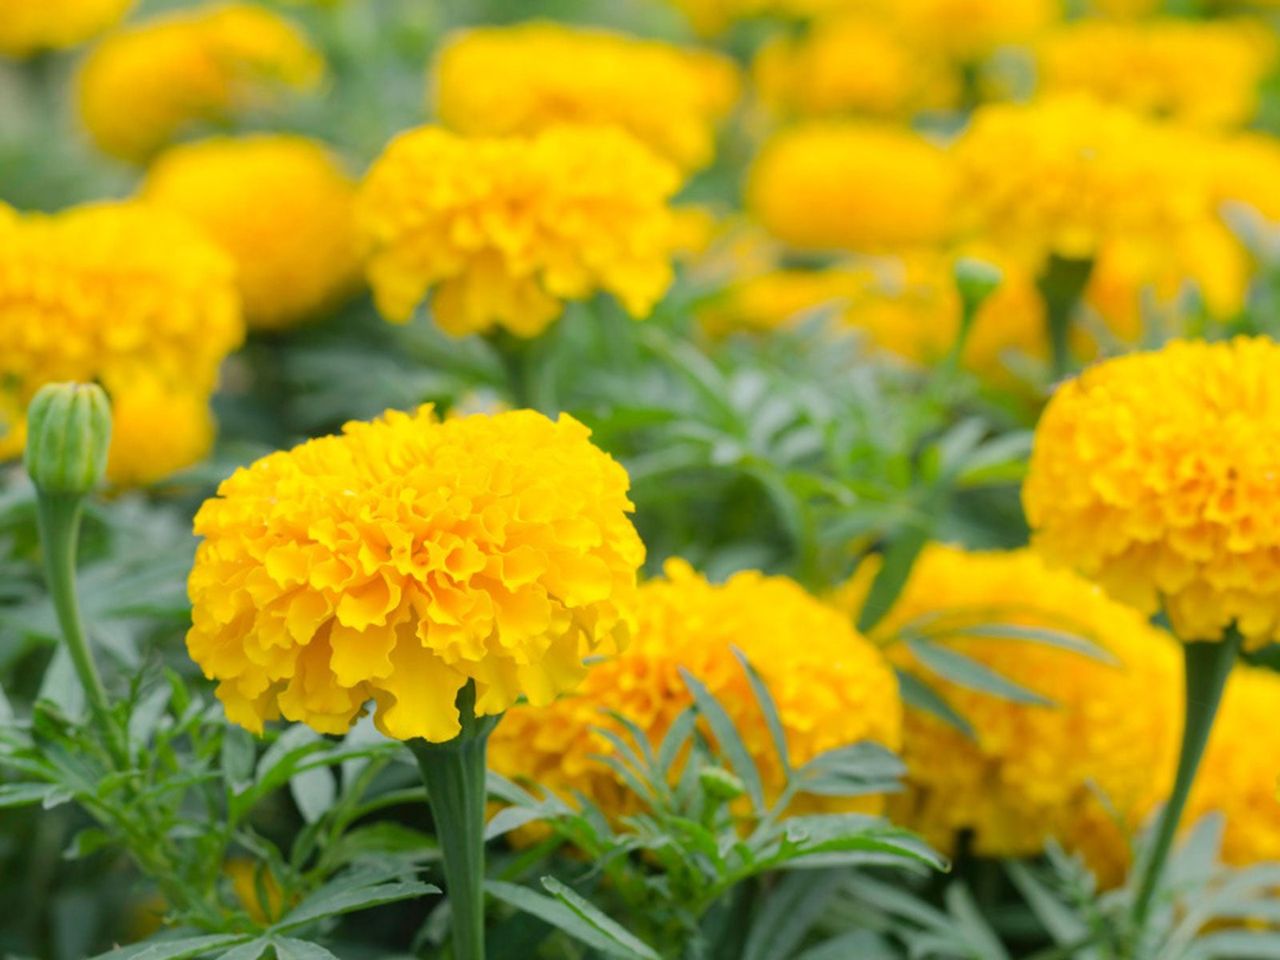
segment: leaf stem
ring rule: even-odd
[[[1055,380],[1065,375],[1070,365],[1070,336],[1072,316],[1085,291],[1092,272],[1092,260],[1066,258],[1054,254],[1049,260],[1037,285],[1045,303],[1051,354],[1051,373]]]

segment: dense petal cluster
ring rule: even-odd
[[[0,372],[5,384],[3,408],[18,415],[39,386],[50,381],[100,381],[117,402],[139,391],[150,397],[198,397],[202,405],[215,387],[221,362],[244,338],[232,260],[187,221],[170,212],[132,201],[78,206],[55,215],[20,215],[0,206],[0,335],[6,346],[0,354]],[[23,423],[9,423],[0,450],[9,456],[21,449]],[[179,448],[195,453],[205,445],[175,439],[175,447],[162,461],[180,466]],[[127,412],[118,436],[128,435],[131,418]],[[114,450],[118,470],[126,455]]]
[[[1280,380],[1280,345],[1264,337],[1216,343],[1175,341],[1155,352],[1133,354],[1098,364],[1059,389],[1038,424],[1023,500],[1036,543],[1051,558],[1078,568],[1119,598],[1150,614],[1163,606],[1176,633],[1185,641],[1216,640],[1234,623],[1252,647],[1280,636]]]
[[[664,576],[640,587],[638,628],[627,651],[594,667],[580,690],[543,709],[513,708],[490,740],[491,768],[509,777],[528,778],[569,798],[578,790],[612,816],[626,813],[625,792],[612,771],[592,756],[612,754],[613,748],[594,728],[613,724],[603,711],[617,711],[638,725],[656,746],[678,715],[693,703],[679,672],[683,667],[704,684],[729,714],[761,772],[767,795],[777,796],[784,776],[764,718],[734,649],[739,650],[760,674],[775,701],[793,764],[802,764],[825,751],[868,739],[896,750],[900,740],[901,709],[895,677],[876,648],[854,632],[846,618],[805,592],[796,582],[751,571],[737,573],[721,586],[710,583],[683,561],[668,560]]]
[[[123,18],[136,0],[0,0],[0,56],[25,57],[43,50],[68,48],[83,43]]]
[[[195,390],[164,386],[144,377],[112,392],[112,438],[107,467],[107,477],[114,484],[121,486],[144,486],[158,482],[204,459],[212,447],[216,430],[208,396]]]
[[[520,336],[536,336],[560,314],[564,301],[582,299],[601,291],[612,293],[633,316],[646,316],[672,281],[671,257],[679,237],[668,201],[680,185],[677,170],[620,129],[609,127],[554,127],[531,137],[464,138],[435,127],[422,127],[397,136],[370,169],[357,197],[357,226],[368,253],[367,275],[380,311],[391,320],[405,322],[430,291],[434,318],[446,332],[460,335],[501,326]]]
[[[899,639],[890,649],[891,660],[928,682],[974,730],[973,739],[920,708],[906,710],[903,755],[909,769],[907,793],[896,803],[895,815],[942,849],[951,849],[959,831],[972,831],[975,852],[995,857],[1036,854],[1049,837],[1073,838],[1083,818],[1095,819],[1108,808],[1136,827],[1160,793],[1159,772],[1172,769],[1178,731],[1179,658],[1174,640],[1079,576],[1050,568],[1031,550],[973,553],[935,544],[921,554],[896,605],[877,628],[877,636]],[[1051,701],[1048,706],[1018,703],[955,684],[922,667],[905,640],[925,636]],[[1062,647],[998,635],[996,624],[1046,630],[1084,638],[1116,659],[1111,663]],[[873,572],[865,565],[841,593],[842,602],[854,611],[860,606]]]
[[[589,430],[565,414],[556,422],[530,410],[438,420],[429,406],[412,414],[389,412],[379,421],[348,423],[343,432],[270,455],[230,476],[196,514],[195,533],[203,538],[188,582],[194,613],[187,650],[212,679],[231,720],[255,731],[280,714],[326,733],[342,732],[374,700],[378,729],[396,739],[450,740],[460,731],[455,696],[468,681],[475,682],[477,714],[498,715],[523,695],[531,704],[545,704],[582,681],[584,656],[617,652],[632,626],[636,573],[645,551],[630,521],[626,471],[589,442]]]
[[[575,28],[549,22],[529,22],[513,26],[470,29],[447,41],[438,58],[433,77],[433,101],[440,123],[466,135],[532,134],[559,123],[616,124],[685,170],[705,166],[713,156],[716,123],[728,113],[737,97],[739,83],[736,69],[730,59],[710,51],[687,49],[599,29]]]
[[[246,320],[254,328],[278,328],[292,326],[342,299],[355,288],[361,275],[354,226],[354,184],[337,159],[324,145],[298,136],[261,135],[238,139],[220,138],[174,147],[159,156],[150,169],[141,192],[148,202],[174,210],[198,224],[234,258]]]
[[[857,0],[863,5],[879,11],[882,16],[893,21],[917,48],[938,52],[962,62],[977,60],[1002,46],[1029,41],[1057,20],[1062,6],[1055,0]]]
[[[82,65],[77,84],[78,109],[83,123],[97,146],[108,154],[138,163],[196,123],[220,121],[269,101],[283,89],[307,90],[319,81],[323,67],[321,58],[294,24],[263,7],[247,3],[232,2],[202,6],[157,17],[112,34],[92,50]]]
[[[1248,21],[1205,21],[1171,18],[1130,22],[1084,19],[1059,28],[1039,45],[1038,54],[1042,88],[1051,92],[1079,91],[1150,114],[1204,126],[1223,127],[1246,124],[1256,112],[1259,84],[1274,66],[1277,50],[1275,37],[1267,27]]]
[[[779,133],[765,144],[750,174],[747,190],[747,204],[768,230],[784,242],[799,249],[872,251],[938,242],[950,231],[955,178],[946,151],[919,135],[896,128],[856,122],[828,122],[803,125]]]

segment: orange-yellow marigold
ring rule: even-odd
[[[1078,569],[1148,615],[1163,607],[1175,631],[1184,641],[1217,640],[1234,623],[1250,647],[1260,646],[1280,636],[1280,379],[1280,345],[1261,337],[1214,343],[1174,341],[1158,351],[1133,354],[1099,363],[1057,391],[1038,424],[1023,500],[1037,546],[1050,557]]]
[[[671,257],[679,237],[668,202],[680,183],[676,169],[620,129],[609,127],[554,127],[531,137],[461,137],[436,127],[422,127],[397,136],[374,163],[358,191],[357,226],[368,252],[367,273],[379,310],[392,321],[405,322],[430,291],[433,317],[445,331],[457,335],[503,327],[520,336],[536,336],[560,314],[565,300],[583,299],[601,290],[615,295],[633,316],[645,316],[672,281]]]
[[[207,456],[213,444],[216,427],[206,394],[174,387],[162,387],[147,379],[140,379],[112,392],[112,436],[107,468],[107,479],[119,486],[142,486],[157,482],[199,462]]]
[[[135,0],[0,0],[0,56],[25,57],[43,50],[68,48],[83,43],[120,20],[134,4]]]
[[[626,793],[609,768],[592,757],[611,754],[613,748],[593,728],[614,724],[602,711],[614,710],[636,723],[656,745],[692,699],[679,673],[682,666],[705,685],[729,713],[758,767],[769,796],[777,796],[784,779],[765,720],[733,649],[741,651],[764,680],[777,707],[792,764],[802,764],[828,750],[869,739],[896,750],[900,737],[901,709],[895,676],[877,650],[855,632],[846,619],[789,579],[748,571],[736,574],[722,585],[711,584],[683,561],[668,560],[664,577],[647,582],[639,588],[638,627],[627,651],[593,667],[581,689],[542,709],[512,709],[490,739],[491,768],[509,777],[528,778],[569,798],[577,790],[612,815],[627,813]],[[879,806],[879,799],[858,806]]]
[[[629,519],[628,479],[623,468],[589,442],[589,430],[565,414],[556,422],[530,410],[438,420],[429,406],[411,414],[389,411],[380,421],[347,423],[344,432],[270,455],[230,476],[196,514],[195,532],[203,538],[188,582],[194,613],[187,650],[217,686],[230,720],[254,731],[278,715],[328,733],[344,732],[372,699],[378,705],[374,721],[384,734],[399,739],[449,740],[460,731],[455,695],[469,680],[475,683],[477,715],[496,715],[522,697],[542,705],[583,680],[585,656],[616,652],[629,635],[634,615],[635,576],[645,551]]]
[[[174,210],[199,225],[234,258],[246,319],[253,328],[276,329],[294,325],[337,303],[356,288],[360,275],[353,215],[354,184],[336,157],[321,143],[295,136],[261,135],[237,139],[217,138],[170,148],[151,166],[141,192],[146,201]]]

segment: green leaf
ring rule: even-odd
[[[245,943],[250,939],[247,934],[235,935],[213,935],[176,939],[155,939],[113,950],[98,956],[93,960],[189,960]]]
[[[1044,706],[1054,706],[1052,701],[1002,676],[983,664],[963,654],[926,640],[916,638],[907,640],[907,644],[918,663],[956,685],[978,692],[1025,705]]]
[[[337,792],[335,780],[332,772],[328,767],[318,766],[295,774],[289,781],[290,792],[305,822],[309,824],[315,823],[333,806]]]
[[[661,960],[658,954],[651,948],[574,891],[554,877],[546,876],[541,881],[544,889],[563,904],[583,921],[624,949],[629,950],[632,954],[645,960]]]
[[[732,652],[741,665],[748,679],[755,697],[766,722],[777,756],[786,775],[790,777],[791,767],[785,731],[773,699],[765,683],[743,653],[735,647]]]
[[[899,597],[907,582],[917,557],[930,538],[930,530],[922,523],[908,525],[893,538],[883,556],[881,567],[876,573],[857,621],[858,630],[864,634],[871,632],[891,609]]]
[[[672,770],[681,752],[685,747],[693,733],[696,723],[696,711],[691,708],[686,708],[675,718],[659,746],[657,758],[657,767],[667,779],[671,776]]]
[[[998,937],[984,919],[967,888],[962,883],[954,883],[946,889],[944,898],[949,910],[965,940],[974,950],[974,956],[983,960],[1009,960],[1009,956]]]
[[[57,795],[60,791],[56,785],[52,784],[30,783],[18,783],[16,784],[0,784],[0,809],[21,807],[45,802],[46,798]]]
[[[823,752],[801,768],[797,775],[800,790],[805,793],[826,796],[851,796],[896,792],[901,789],[900,779],[906,774],[906,767],[893,752],[874,742],[865,741]]]
[[[252,782],[257,750],[255,739],[249,731],[237,726],[227,724],[223,730],[220,748],[222,768],[227,782],[234,792],[240,792]]]
[[[982,639],[1007,639],[1027,641],[1055,647],[1077,653],[1106,664],[1119,665],[1119,659],[1109,651],[1083,637],[1064,631],[1042,628],[1027,627],[1009,624],[990,623],[971,625],[945,631],[947,637],[972,637]]]
[[[441,892],[437,886],[416,881],[383,880],[381,874],[352,872],[338,876],[306,898],[271,928],[273,933],[289,932],[321,919],[395,902]]]
[[[219,960],[260,960],[271,945],[271,941],[261,938],[238,946],[220,955]]]
[[[756,765],[728,714],[706,687],[686,669],[681,666],[679,673],[693,696],[699,712],[707,721],[721,751],[745,786],[747,792],[757,812],[765,807],[763,785]]]
[[[276,953],[276,960],[340,960],[333,953],[326,948],[318,944],[290,938],[282,938],[271,941]]]
[[[505,807],[492,817],[486,824],[484,835],[486,841],[492,840],[529,824],[547,819],[552,816],[548,811],[539,807],[513,807]]]
[[[1280,932],[1233,930],[1225,930],[1208,934],[1196,940],[1196,947],[1202,955],[1218,960],[1272,960],[1280,957]]]
[[[1070,944],[1081,940],[1089,933],[1087,924],[1054,894],[1034,873],[1030,868],[1020,861],[1008,860],[1003,865],[1012,882],[1044,928],[1057,944]]]
[[[933,688],[914,674],[900,668],[894,667],[899,683],[900,694],[905,705],[928,713],[950,725],[970,739],[975,739],[976,734],[971,724],[951,707]]]
[[[585,920],[561,900],[541,894],[518,885],[492,880],[485,883],[485,890],[495,898],[515,908],[538,918],[555,928],[593,949],[620,960],[652,960],[656,953],[638,953],[616,940]]]
[[[838,936],[821,944],[814,946],[795,956],[793,960],[856,960],[899,960],[899,953],[891,948],[876,934],[866,930],[855,930]]]
[[[816,871],[787,875],[770,891],[761,909],[757,910],[754,914],[740,960],[781,960],[791,955],[822,916],[837,887],[832,871]]]

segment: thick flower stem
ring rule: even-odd
[[[1064,376],[1070,366],[1070,331],[1072,317],[1083,295],[1092,271],[1092,260],[1069,259],[1054,255],[1049,260],[1040,278],[1038,286],[1045,304],[1051,355],[1051,373],[1055,380]]]
[[[1241,643],[1241,635],[1233,627],[1221,641],[1184,643],[1185,686],[1184,725],[1180,754],[1172,792],[1160,815],[1153,843],[1146,857],[1137,894],[1133,903],[1132,914],[1134,936],[1140,938],[1212,727],[1227,679],[1236,660]]]
[[[127,765],[127,756],[111,712],[107,694],[91,652],[81,617],[76,590],[76,553],[84,500],[81,496],[39,493],[37,497],[37,513],[47,583],[59,625],[76,673],[88,701],[95,722],[104,735],[113,759],[122,767]]]
[[[457,701],[462,729],[457,737],[444,743],[432,743],[422,739],[408,740],[408,745],[416,757],[427,792],[443,857],[444,875],[452,913],[453,960],[484,960],[484,843],[487,740],[499,718],[474,716],[475,688],[471,681],[459,692]]]

